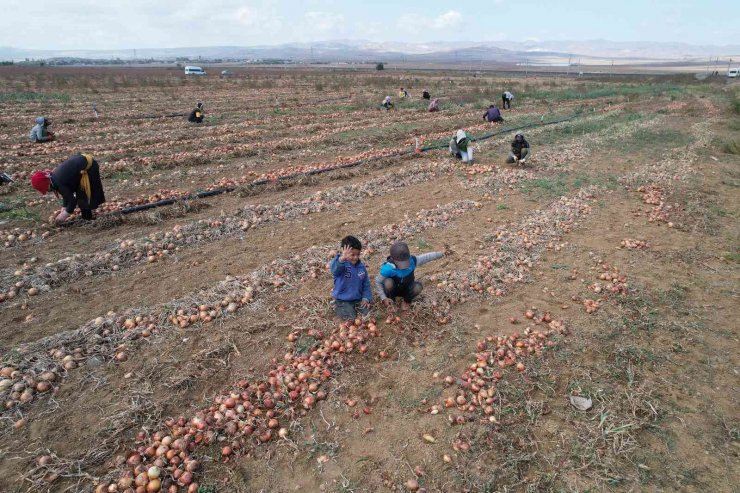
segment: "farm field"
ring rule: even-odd
[[[0,99],[7,109],[0,117],[0,167],[17,181],[0,189],[0,492],[259,492],[738,491],[740,420],[738,414],[740,243],[740,90],[737,85],[658,76],[624,82],[536,77],[476,77],[451,71],[402,73],[267,69],[237,70],[234,78],[188,78],[163,69],[27,69],[0,66]],[[395,240],[407,241],[414,255],[441,250],[445,256],[416,270],[425,290],[409,312],[388,311],[375,301],[370,322],[335,323],[328,263],[349,233],[364,241],[363,260],[374,277]],[[107,199],[94,222],[52,227],[47,220],[60,205],[52,193],[42,198],[28,184],[33,170],[52,168],[76,152],[89,152],[99,161]],[[475,137],[475,164],[468,167],[448,156],[445,144],[459,127]],[[532,144],[533,156],[525,167],[503,163],[517,130]],[[508,88],[516,97],[502,124],[485,123],[480,116]],[[51,118],[56,141],[34,146],[26,138],[36,116]],[[189,125],[185,117],[197,100],[205,103],[205,123]],[[441,100],[441,112],[428,114],[420,95],[424,87]],[[124,215],[120,211],[168,199],[175,203]],[[394,111],[378,108],[385,95],[394,97]],[[400,85],[412,94],[408,100],[397,99]],[[194,193],[227,192],[196,199]]]

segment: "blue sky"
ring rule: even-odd
[[[104,49],[273,44],[341,39],[363,39],[380,42],[480,41],[571,40],[604,39],[615,41],[654,41],[720,45],[740,43],[740,1],[711,0],[705,1],[630,0],[612,1],[469,0],[464,2],[433,0],[378,0],[371,2],[323,0],[127,0],[117,2],[94,0],[3,0],[5,29],[0,31],[0,46],[46,49],[71,49],[94,48]]]

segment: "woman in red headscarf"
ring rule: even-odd
[[[56,221],[60,223],[66,221],[78,205],[81,210],[82,219],[92,220],[92,210],[97,208],[101,204],[105,202],[105,198],[98,163],[89,155],[77,154],[62,163],[54,170],[36,171],[31,178],[32,186],[44,196],[50,191],[54,191],[58,195],[62,195],[64,205],[56,217]]]

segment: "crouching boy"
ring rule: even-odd
[[[368,315],[372,296],[371,286],[368,273],[365,264],[360,261],[362,246],[361,242],[353,236],[347,236],[341,240],[340,251],[331,262],[330,267],[334,280],[332,295],[335,301],[335,309],[337,318],[343,320],[355,320],[359,313],[363,318]]]
[[[375,282],[379,297],[386,307],[392,306],[397,296],[402,298],[402,310],[408,310],[412,302],[421,292],[423,288],[422,284],[415,280],[414,272],[416,268],[429,262],[444,257],[443,252],[430,252],[417,257],[411,255],[407,244],[403,242],[395,242],[390,249],[390,255],[380,269],[380,274],[375,278]]]

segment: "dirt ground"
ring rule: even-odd
[[[664,78],[616,82],[534,79],[473,78],[464,74],[409,71],[402,80],[373,72],[249,70],[230,80],[188,80],[167,72],[17,70],[0,66],[7,112],[0,116],[0,167],[20,179],[0,191],[0,313],[1,491],[133,491],[118,481],[135,470],[125,462],[136,454],[148,466],[160,459],[162,491],[188,491],[181,464],[153,451],[183,435],[177,417],[207,438],[177,456],[200,465],[192,470],[197,493],[318,491],[333,492],[736,491],[740,465],[738,406],[740,246],[740,130],[738,86]],[[425,290],[409,312],[388,312],[376,301],[372,310],[378,337],[364,324],[355,329],[368,337],[353,342],[334,319],[328,261],[348,233],[366,242],[362,257],[374,277],[394,240],[406,240],[413,254],[443,250],[445,257],[417,269]],[[44,221],[59,206],[52,197],[42,200],[25,184],[31,170],[52,166],[82,148],[95,150],[111,204],[93,224],[54,228]],[[502,132],[474,144],[476,165],[464,166],[441,149],[390,157],[391,152],[446,142],[458,127],[475,137]],[[227,178],[237,191],[120,217],[117,207],[206,190]],[[329,374],[307,376],[298,401],[289,396],[291,368],[308,355]],[[517,95],[503,125],[482,124],[481,113],[505,88]],[[39,113],[52,118],[59,140],[33,147],[24,138]],[[503,163],[516,127],[532,144],[533,157],[525,167]],[[196,99],[206,101],[206,123],[196,127],[170,114],[186,112]],[[254,408],[230,417],[224,403],[257,388]],[[401,83],[413,96],[386,113],[376,106]],[[424,87],[443,95],[441,112],[429,114],[418,95]],[[359,166],[307,176],[298,174],[364,158]],[[267,186],[249,184],[262,176],[272,179]],[[303,397],[326,396],[302,407]],[[276,418],[271,438],[260,438]],[[265,403],[265,388],[278,404]],[[589,402],[578,410],[574,396]]]

